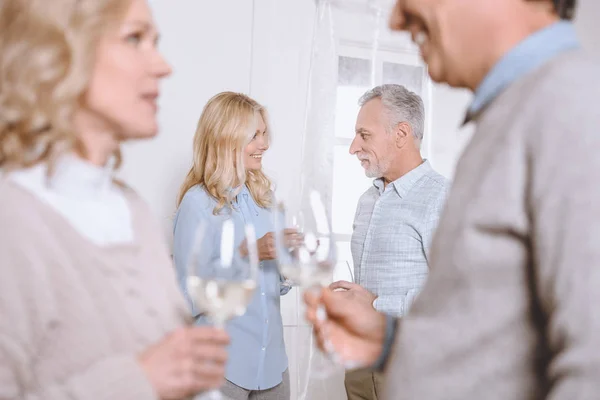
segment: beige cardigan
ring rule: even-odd
[[[0,182],[0,399],[81,400],[149,400],[157,397],[136,360],[138,354],[172,330],[189,322],[188,311],[178,288],[170,259],[159,229],[145,203],[129,189],[125,190],[133,215],[135,238],[134,244],[99,247],[84,238],[60,215],[32,194],[3,178]]]

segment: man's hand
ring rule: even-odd
[[[344,281],[338,281],[333,283],[329,287],[330,290],[335,291],[335,296],[344,296],[349,302],[354,300],[362,302],[371,306],[373,306],[373,302],[378,297],[363,287],[355,283]],[[338,290],[343,288],[343,291]]]
[[[352,294],[345,292],[335,292],[330,289],[324,289],[318,294],[307,290],[304,295],[306,306],[306,318],[313,324],[315,337],[320,348],[325,351],[325,343],[333,345],[333,349],[342,359],[346,363],[350,363],[365,367],[373,365],[383,351],[383,344],[385,337],[386,319],[384,314],[377,312],[364,294],[354,295],[361,292],[357,290]],[[320,319],[318,309],[323,306],[328,316],[324,321]]]

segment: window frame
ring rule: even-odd
[[[386,46],[382,46],[376,50],[371,49],[370,44],[345,40],[340,40],[337,47],[338,51],[336,55],[336,70],[339,71],[339,67],[340,57],[347,57],[367,60],[371,62],[371,80],[374,86],[380,85],[383,81],[383,67],[384,63],[390,63],[403,65],[416,66],[424,68],[424,72],[421,96],[423,100],[425,109],[425,129],[421,152],[424,158],[429,158],[431,153],[431,137],[432,107],[431,100],[432,96],[433,84],[427,73],[427,67],[423,62],[418,52],[411,48]],[[339,246],[341,245],[349,248],[351,243],[352,234],[334,232],[334,237]],[[338,146],[350,146],[353,139],[344,137],[335,136],[334,145],[332,151]],[[327,197],[331,200],[331,208],[336,207],[333,203],[334,196],[333,189],[334,186],[332,181],[331,190]],[[338,259],[338,262],[347,261],[353,269],[353,260],[350,255],[350,259]],[[335,163],[332,163],[332,180],[335,174]]]

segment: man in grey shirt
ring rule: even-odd
[[[313,322],[320,344],[325,336],[341,358],[386,370],[386,399],[429,400],[584,400],[600,398],[600,223],[600,115],[597,104],[600,93],[599,65],[582,49],[571,21],[575,0],[398,0],[390,22],[393,29],[410,31],[427,64],[432,79],[471,89],[476,95],[465,120],[474,122],[477,128],[457,166],[453,184],[431,248],[429,277],[407,316],[397,319],[374,311],[368,302],[349,299],[341,293],[324,290],[321,297],[306,293],[307,317]],[[316,306],[324,304],[328,317],[324,322],[316,319]]]
[[[379,311],[398,317],[405,315],[426,279],[428,271],[428,252],[444,203],[449,184],[443,176],[433,170],[428,161],[422,159],[420,149],[424,132],[424,107],[422,99],[416,94],[399,85],[387,84],[368,90],[359,101],[361,108],[356,121],[355,136],[350,148],[350,153],[357,156],[368,177],[375,178],[373,185],[361,197],[357,207],[351,244],[354,266],[355,282],[373,294],[373,306]],[[357,370],[346,373],[345,385],[349,400],[376,400],[383,389],[381,375],[366,370]],[[337,289],[357,290],[356,285],[346,282],[336,282],[330,287]]]

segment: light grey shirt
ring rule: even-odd
[[[449,186],[448,180],[432,169],[428,160],[385,187],[382,179],[376,179],[373,186],[362,195],[358,204],[354,222],[351,246],[356,282],[378,296],[374,304],[377,310],[397,316],[405,315],[412,302],[424,284],[428,271],[428,250],[441,213]]]

